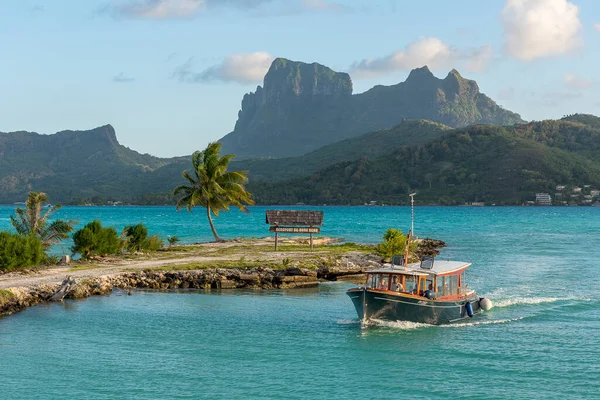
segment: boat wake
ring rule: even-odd
[[[400,330],[411,330],[423,328],[456,328],[476,326],[485,325],[502,324],[519,321],[526,317],[518,317],[516,318],[499,319],[489,320],[467,320],[464,322],[459,322],[451,324],[439,325],[435,325],[405,321],[394,321],[372,320],[362,325],[363,329],[373,326],[389,328]]]
[[[456,328],[473,326],[486,325],[501,324],[519,321],[526,317],[519,317],[517,318],[504,319],[490,320],[481,320],[465,322],[459,322],[454,324],[444,325],[440,325],[440,327],[447,328]]]
[[[556,297],[514,297],[516,298],[494,299],[494,308],[509,307],[519,305],[535,305],[547,303],[552,303],[564,301],[590,302],[595,300],[588,298],[566,297],[562,298]]]
[[[367,328],[372,326],[383,327],[401,330],[410,330],[422,328],[427,327],[432,327],[436,325],[433,325],[408,321],[391,321],[372,319],[362,324],[363,328]]]

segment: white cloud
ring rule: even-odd
[[[572,73],[565,73],[565,86],[570,89],[574,90],[578,90],[587,89],[593,86],[594,82],[590,80],[583,78],[579,77]]]
[[[599,32],[600,32],[600,23],[594,25],[594,29]]]
[[[203,8],[205,4],[205,0],[144,0],[142,1],[122,3],[114,6],[114,11],[116,14],[132,18],[147,19],[182,19],[194,17],[198,11]]]
[[[395,52],[387,56],[373,59],[364,59],[351,65],[351,72],[358,77],[366,77],[386,74],[399,70],[408,70],[426,65],[431,69],[437,69],[449,67],[457,67],[459,63],[466,62],[466,68],[471,71],[480,71],[485,69],[493,54],[493,48],[488,45],[475,49],[463,51],[451,47],[437,38],[431,37],[421,37],[420,39],[407,45],[404,49]]]
[[[193,62],[192,58],[176,69],[174,76],[180,80],[186,82],[207,82],[214,81],[235,82],[244,84],[262,81],[270,66],[275,57],[266,52],[253,52],[255,53],[237,54],[232,54],[225,57],[221,63],[208,68],[200,72],[192,72]]]
[[[500,16],[506,38],[505,47],[508,54],[520,60],[529,61],[539,58],[550,56],[565,54],[579,47],[582,43],[580,32],[582,25],[579,19],[579,8],[567,0],[507,0]]]

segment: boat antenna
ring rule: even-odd
[[[409,252],[411,235],[411,231],[410,230],[407,236],[406,246],[405,253],[405,258],[404,267],[407,268],[408,266]]]
[[[414,197],[416,194],[417,193],[412,193],[409,195],[411,199],[411,232],[413,236],[414,234]]]

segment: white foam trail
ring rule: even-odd
[[[494,307],[508,307],[516,305],[534,305],[546,303],[552,303],[562,301],[578,301],[587,302],[594,301],[594,299],[585,298],[567,297],[563,298],[551,297],[517,297],[513,298],[501,299],[492,300]]]
[[[448,328],[455,328],[472,326],[483,325],[501,324],[505,323],[514,322],[524,319],[526,317],[521,317],[517,318],[506,319],[490,320],[482,320],[470,322],[459,322],[455,324],[441,325],[439,327]]]
[[[367,327],[371,325],[396,329],[403,330],[410,330],[427,327],[431,327],[435,325],[433,325],[408,321],[389,321],[374,319],[370,319],[367,323],[362,325]]]

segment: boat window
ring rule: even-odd
[[[392,292],[393,291],[399,292],[404,291],[404,285],[403,287],[401,276],[397,275],[392,275],[391,288]]]
[[[367,288],[370,288],[388,290],[389,288],[389,274],[371,274],[369,279],[368,280],[367,284]]]
[[[431,279],[426,279],[426,290],[434,290],[433,280]]]
[[[437,283],[436,284],[436,295],[440,297],[443,296],[444,296],[444,277],[440,276],[439,275],[436,279]]]
[[[447,276],[446,279],[448,287],[448,295],[454,295],[458,294],[458,275],[454,275],[450,276]]]
[[[368,288],[373,288],[377,287],[375,281],[376,283],[376,274],[370,274],[368,277],[367,283],[366,286]]]
[[[416,293],[417,289],[418,279],[418,277],[412,276],[406,276],[405,288],[405,292],[410,293]]]

